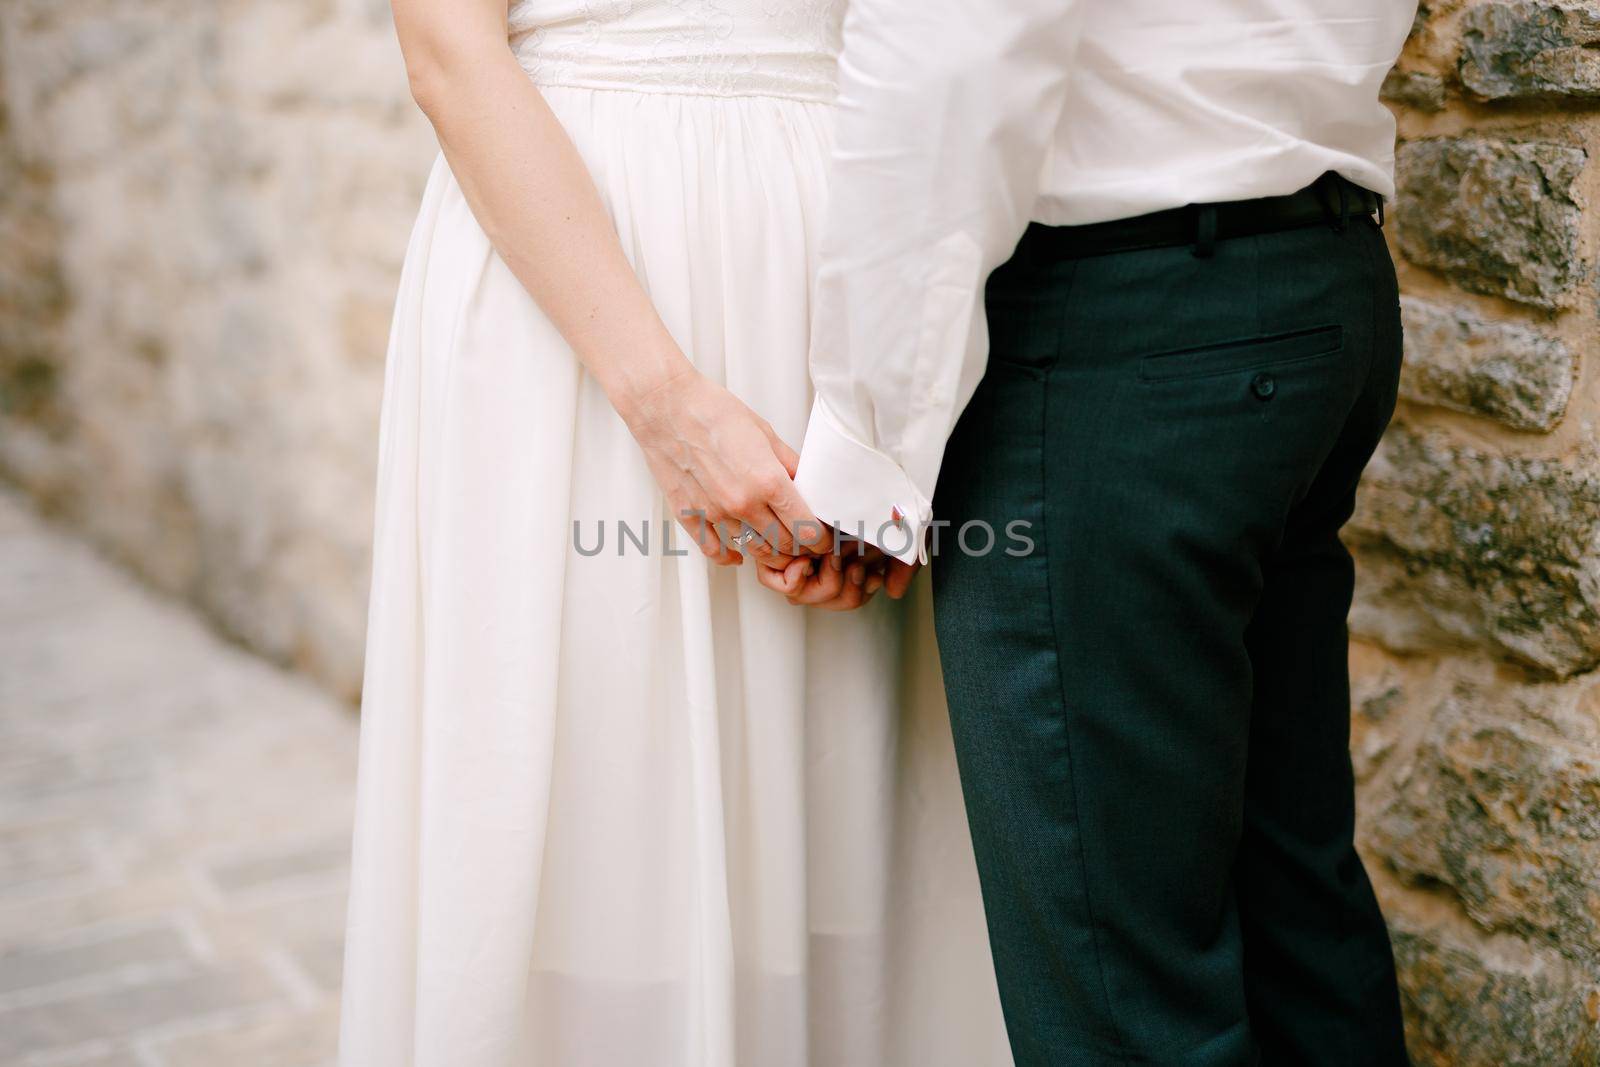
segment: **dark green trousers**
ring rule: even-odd
[[[1036,227],[987,287],[992,354],[988,372],[950,442],[934,507],[956,527],[985,522],[998,536],[989,553],[982,532],[943,530],[933,568],[937,626],[963,783],[1005,1014],[1018,1067],[1128,1064],[1383,1067],[1405,1063],[1393,962],[1383,920],[1354,845],[1346,626],[1353,565],[1339,538],[1358,480],[1394,408],[1401,347],[1395,274],[1377,225],[1361,219],[1221,241],[1206,259],[1181,246],[1058,261]]]

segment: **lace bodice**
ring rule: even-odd
[[[511,44],[523,66],[538,84],[728,96],[764,95],[822,101],[833,100],[840,27],[845,0],[512,0],[509,10]]]

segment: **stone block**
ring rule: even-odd
[[[1397,155],[1397,195],[1394,214],[1401,252],[1412,262],[1439,272],[1468,291],[1500,296],[1544,309],[1570,306],[1586,273],[1579,251],[1581,209],[1574,186],[1588,156],[1581,147],[1541,141],[1507,141],[1471,136],[1417,140],[1402,145]]]
[[[1549,676],[1564,677],[1600,666],[1600,457],[1589,452],[1565,461],[1498,455],[1399,423],[1391,429],[1369,466],[1346,537],[1360,560],[1353,630],[1400,652],[1457,647],[1493,651]]]
[[[1469,691],[1456,690],[1436,706],[1392,798],[1368,825],[1364,846],[1411,882],[1448,889],[1483,929],[1512,934],[1584,965],[1600,962],[1600,895],[1593,876],[1600,867],[1600,754],[1591,743],[1576,740],[1518,716],[1502,718]]]
[[[1391,931],[1406,1016],[1409,1052],[1416,1067],[1575,1067],[1600,1063],[1600,1035],[1596,1009],[1600,1002],[1600,985],[1556,959],[1535,954],[1519,959],[1505,959],[1441,931],[1402,925]]]
[[[1401,388],[1406,398],[1488,418],[1518,430],[1543,432],[1551,429],[1562,419],[1574,384],[1575,355],[1563,341],[1521,324],[1490,321],[1469,311],[1404,296],[1401,303],[1405,335],[1405,363]]]
[[[1433,73],[1402,71],[1396,68],[1387,75],[1380,89],[1380,96],[1384,101],[1429,113],[1442,111],[1446,103],[1446,92],[1443,79]]]
[[[1482,4],[1468,9],[1461,20],[1461,54],[1459,68],[1462,84],[1473,94],[1485,100],[1600,100],[1600,13],[1592,4],[1515,2]]]

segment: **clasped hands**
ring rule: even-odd
[[[640,446],[671,511],[707,557],[722,565],[740,565],[747,555],[756,562],[760,583],[797,605],[847,611],[861,606],[881,589],[897,600],[905,594],[919,566],[890,557],[874,546],[846,536],[817,521],[793,484],[799,457],[766,422],[733,393],[690,369],[665,381],[618,409]]]
[[[850,610],[861,606],[881,589],[894,599],[901,599],[908,589],[920,564],[908,564],[889,556],[873,545],[822,527],[830,541],[829,548],[817,555],[803,550],[797,556],[784,553],[781,539],[776,547],[759,532],[749,543],[748,552],[758,562],[757,576],[762,585],[786,596],[791,604],[820,607],[829,610]]]

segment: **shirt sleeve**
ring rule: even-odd
[[[924,530],[932,518],[931,498],[948,437],[983,373],[989,347],[982,294],[989,273],[1011,255],[1033,212],[1046,155],[1061,116],[1070,62],[1078,39],[1082,0],[852,0],[845,22],[827,218],[824,224],[812,324],[811,371],[816,394],[795,482],[817,517],[908,562],[923,557]]]

